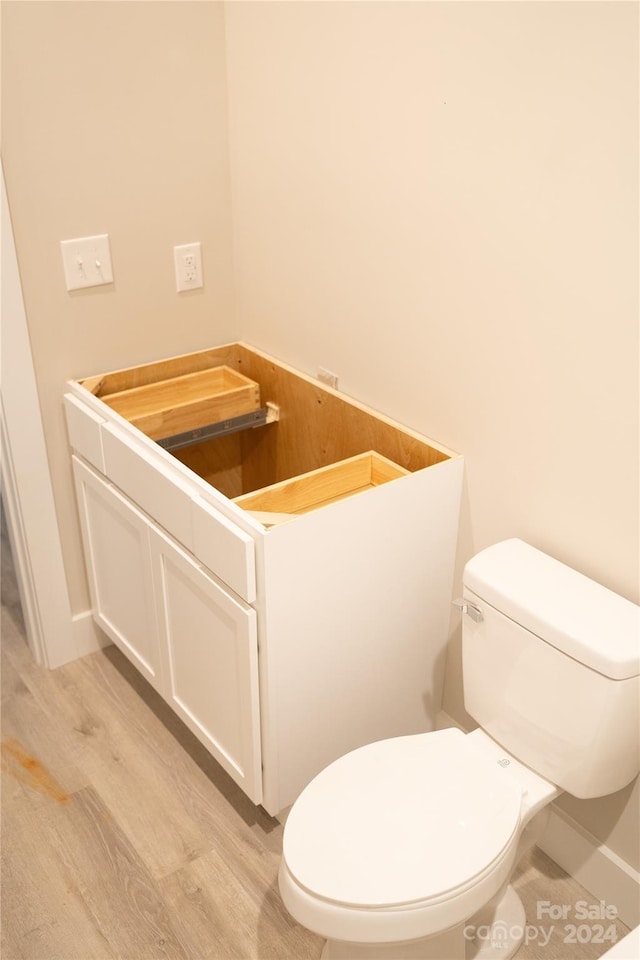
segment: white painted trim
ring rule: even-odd
[[[10,532],[29,644],[35,657],[46,666],[55,667],[68,660],[72,627],[71,614],[44,436],[17,260],[3,175],[1,181],[1,265],[2,363],[1,367],[3,464],[2,473],[6,496],[7,525]]]
[[[602,959],[613,960],[636,960],[640,957],[640,926],[629,932],[623,939],[619,941],[608,951],[602,955]]]
[[[93,618],[92,612],[90,609],[72,617],[72,643],[69,650],[68,662],[110,646],[112,642],[101,629]]]
[[[601,900],[616,907],[620,921],[632,928],[640,924],[640,874],[613,851],[601,842],[555,804],[551,804],[548,824],[538,844],[539,848],[581,885],[597,900]],[[437,730],[453,726],[464,729],[444,711],[440,711],[437,718]]]
[[[27,642],[35,661],[41,664],[46,663],[43,634],[28,554],[26,550],[26,539],[23,527],[14,468],[7,436],[7,429],[4,405],[0,397],[0,467],[2,499],[17,585],[25,628]]]

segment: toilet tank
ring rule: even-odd
[[[465,707],[482,728],[511,754],[561,788],[580,798],[603,796],[625,787],[640,771],[640,607],[518,539],[510,539],[483,550],[466,564],[463,577],[464,599],[469,606],[463,617],[463,671]]]

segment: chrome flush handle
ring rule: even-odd
[[[462,598],[451,601],[453,606],[460,610],[461,613],[466,613],[475,622],[481,622],[483,619],[483,614],[479,607],[472,603]]]

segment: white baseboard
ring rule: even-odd
[[[76,650],[76,656],[79,657],[95,652],[113,643],[98,626],[93,618],[91,609],[81,614],[73,616],[72,621],[73,625],[74,639]]]
[[[640,874],[560,808],[552,804],[548,824],[537,846],[563,869],[588,890],[594,898],[616,907],[618,916],[623,923],[632,928],[640,924]]]
[[[91,611],[89,610],[77,615],[72,616],[66,643],[58,643],[54,663],[49,657],[49,668],[54,669],[81,657],[97,651],[109,645],[111,641],[97,625],[93,619]]]
[[[633,929],[640,924],[640,874],[609,848],[556,805],[551,804],[549,822],[541,839],[538,843],[539,848],[587,890],[597,900],[616,907],[618,916],[623,923]],[[452,726],[464,729],[444,711],[440,711],[437,718],[437,730]]]

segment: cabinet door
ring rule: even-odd
[[[162,689],[161,669],[151,567],[149,536],[150,525],[144,516],[112,486],[74,456],[73,462],[81,524],[94,617],[100,626],[154,687]]]
[[[261,802],[262,792],[258,681],[256,612],[239,598],[226,590],[196,562],[159,531],[154,529],[151,534],[159,629],[164,658],[165,697],[182,719],[255,804]]]

